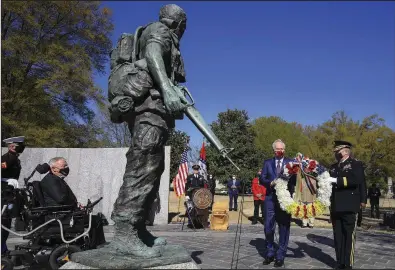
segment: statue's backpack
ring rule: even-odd
[[[153,81],[148,71],[145,59],[138,59],[138,40],[145,27],[138,27],[134,35],[126,33],[122,34],[118,40],[117,45],[110,53],[111,65],[111,73],[109,78],[108,93],[108,98],[111,104],[109,109],[112,123],[123,123],[126,114],[133,113],[135,103],[149,95],[149,91],[153,86]]]
[[[113,70],[116,66],[121,64],[125,62],[133,62],[134,42],[134,35],[132,34],[127,33],[123,33],[119,39],[118,39],[116,47],[111,50],[110,54],[111,66],[111,70]]]

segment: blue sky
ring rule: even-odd
[[[295,121],[305,125],[316,125],[328,120],[335,111],[343,110],[355,120],[361,120],[365,117],[376,113],[385,119],[388,126],[395,130],[395,2],[389,2],[230,2],[163,2],[103,2],[104,6],[109,7],[113,13],[114,31],[112,39],[114,45],[122,32],[134,33],[136,27],[157,20],[160,7],[169,3],[179,4],[186,12],[188,17],[187,29],[181,42],[181,52],[184,58],[187,77],[186,85],[190,90],[196,102],[196,106],[208,123],[216,120],[218,113],[231,109],[246,109],[251,119],[263,116],[278,116],[287,121]],[[201,145],[203,137],[189,120],[189,118],[176,122],[176,128],[187,132],[191,136],[192,145]],[[95,79],[96,83],[107,92],[108,68],[106,74]]]

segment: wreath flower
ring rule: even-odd
[[[327,170],[315,160],[304,157],[302,153],[298,153],[295,159],[285,165],[282,175],[275,180],[275,187],[276,193],[281,209],[292,215],[295,218],[309,218],[319,216],[323,214],[327,210],[330,205],[330,199],[332,192],[332,185],[329,180],[330,176]],[[298,202],[293,199],[288,189],[288,181],[290,177],[299,173],[300,172],[306,181],[317,181],[317,191],[313,190],[317,195],[316,200],[312,203],[308,205],[304,205],[302,202]]]

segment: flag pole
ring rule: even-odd
[[[177,222],[180,222],[181,221],[180,214],[180,204],[182,195],[178,197],[178,210],[177,211],[178,215]]]

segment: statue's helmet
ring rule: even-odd
[[[160,9],[159,17],[160,21],[162,19],[170,19],[175,21],[178,23],[182,22],[182,21],[186,22],[187,19],[185,11],[180,7],[177,5],[173,4],[169,4],[164,6]]]
[[[171,27],[180,39],[183,35],[185,31],[186,27],[186,23],[187,19],[185,11],[180,7],[177,5],[173,4],[169,4],[164,6],[160,9],[159,18],[160,21],[167,20],[174,22]]]

